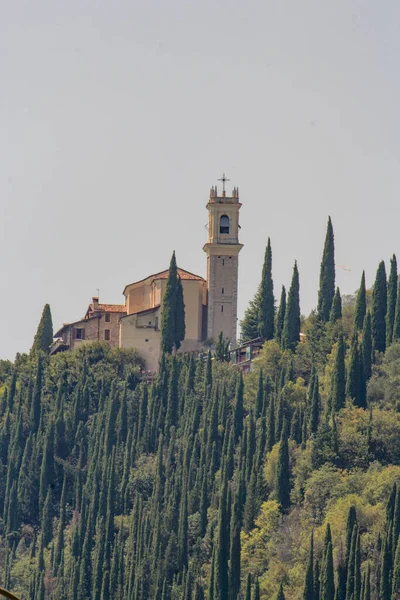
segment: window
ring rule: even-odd
[[[149,321],[148,324],[150,327],[152,325],[152,321]]]
[[[221,306],[221,312],[225,311],[224,310],[224,306],[222,304]]]
[[[145,342],[148,342],[150,340],[146,339],[145,338]]]
[[[107,313],[105,315],[105,322],[109,323],[111,320],[110,315],[111,314]]]
[[[74,330],[75,334],[75,339],[84,340],[85,338],[85,329],[81,328],[78,328]]]
[[[110,341],[110,331],[109,329],[105,329],[104,334],[104,338],[106,341]]]
[[[222,288],[222,295],[224,295],[224,288]]]
[[[223,258],[222,262],[222,266],[224,266],[225,261]]]
[[[220,218],[220,234],[229,234],[230,225],[229,224],[229,217],[226,215],[222,215]]]

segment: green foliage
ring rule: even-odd
[[[164,352],[171,353],[174,347],[177,351],[185,337],[185,308],[184,304],[182,283],[178,274],[175,253],[173,252],[169,268],[169,273],[165,292],[163,302],[161,324],[161,347]]]
[[[381,261],[378,268],[373,290],[372,317],[372,330],[374,349],[379,352],[384,352],[386,348],[386,324],[387,302],[387,286],[385,266],[384,261]]]
[[[220,332],[217,343],[215,348],[214,357],[217,361],[224,362],[228,362],[230,358],[229,355],[229,340],[225,340],[222,332]]]
[[[335,293],[335,272],[334,249],[334,237],[331,219],[329,216],[323,253],[320,270],[320,274],[318,298],[318,315],[322,321],[328,321],[330,316],[331,308]]]
[[[33,345],[31,351],[32,354],[37,354],[41,352],[48,354],[50,349],[50,346],[53,340],[53,327],[50,307],[47,303],[44,307],[40,321],[34,339]]]
[[[299,291],[299,275],[296,261],[294,265],[291,285],[289,291],[282,335],[282,345],[284,349],[294,350],[300,340],[300,314]]]
[[[258,335],[266,340],[272,339],[274,336],[275,320],[275,303],[273,290],[272,269],[272,253],[270,241],[268,237],[268,243],[266,248],[260,288],[259,308],[258,319]]]
[[[387,296],[387,303],[386,326],[386,343],[388,346],[392,343],[393,335],[393,331],[395,318],[395,314],[397,298],[398,277],[397,270],[397,260],[395,255],[393,254],[390,264],[390,271],[388,283]]]
[[[360,287],[357,294],[356,304],[354,314],[354,327],[360,331],[363,327],[365,317],[367,308],[366,295],[365,275],[365,271],[363,271],[361,279]]]
[[[257,338],[259,334],[259,315],[260,307],[261,285],[260,285],[254,297],[250,302],[244,313],[244,317],[240,323],[241,337],[242,342],[253,339]]]

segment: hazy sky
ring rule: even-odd
[[[209,190],[223,171],[240,190],[242,251],[240,255],[239,318],[258,285],[267,237],[271,237],[276,297],[283,283],[289,285],[294,258],[299,264],[302,310],[306,314],[316,303],[320,261],[328,214],[332,215],[336,244],[336,263],[352,270],[336,269],[341,293],[351,293],[358,287],[362,269],[366,269],[368,286],[372,284],[378,262],[400,252],[400,77],[400,3],[396,0],[229,0],[163,1],[107,0],[4,0],[0,4],[0,149],[1,265],[0,358],[13,358],[16,352],[29,350],[45,302],[50,303],[55,328],[82,316],[98,287],[101,301],[121,303],[124,285],[167,267],[174,248],[181,267],[205,276],[206,206]]]

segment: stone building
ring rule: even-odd
[[[125,348],[135,347],[145,360],[146,368],[152,371],[157,370],[160,354],[161,334],[160,330],[163,300],[167,283],[168,269],[133,283],[126,286],[123,293],[126,299],[126,315],[121,318],[120,325],[120,347]],[[185,311],[185,322],[186,334],[180,350],[182,352],[199,350],[205,337],[204,327],[206,312],[207,290],[206,281],[201,277],[178,267],[178,273],[182,282]]]
[[[92,302],[88,307],[83,318],[71,323],[65,323],[55,334],[55,338],[50,350],[51,355],[66,350],[72,350],[83,344],[98,341],[103,341],[109,344],[113,348],[119,347],[120,318],[127,313],[125,305],[103,304],[99,303],[98,297],[93,297]]]
[[[197,351],[204,347],[204,340],[217,339],[220,333],[234,346],[236,342],[237,317],[238,269],[238,255],[243,246],[239,242],[239,211],[241,206],[238,189],[234,188],[231,196],[226,196],[224,175],[222,195],[218,195],[216,187],[211,188],[208,202],[206,206],[208,213],[208,239],[203,249],[207,256],[207,279],[180,268],[178,272],[182,282],[185,308],[186,335],[181,347],[180,352]],[[64,325],[56,334],[57,339],[52,347],[52,352],[75,348],[82,343],[96,341],[105,341],[113,347],[136,348],[144,361],[147,370],[157,371],[160,354],[162,308],[168,275],[168,270],[164,270],[139,281],[126,285],[124,291],[125,305],[99,304],[98,299],[94,297],[83,319]]]

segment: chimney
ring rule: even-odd
[[[96,310],[98,309],[99,302],[99,298],[97,297],[92,297],[92,299],[93,309]]]

